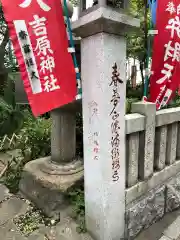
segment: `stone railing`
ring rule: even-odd
[[[175,180],[176,186],[180,184],[180,180],[177,185],[178,174],[180,171],[180,107],[163,110],[156,112],[154,104],[146,104],[138,103],[133,105],[133,114],[126,115],[126,186],[126,215],[128,230],[128,239],[130,239],[143,229],[147,227],[155,221],[162,217],[166,213],[180,206],[180,192],[178,192],[171,182]],[[168,194],[170,190],[172,194]]]

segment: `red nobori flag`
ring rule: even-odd
[[[24,85],[34,115],[39,115],[71,102],[75,99],[77,93],[76,82],[76,76],[72,58],[70,53],[68,53],[68,42],[61,4],[59,0],[2,0],[3,9],[9,29],[10,35],[15,51]]]
[[[156,30],[158,30],[158,34],[154,38],[153,52],[152,63],[152,74],[150,80],[150,101],[156,103],[157,109],[159,109],[167,104],[172,97],[174,93],[177,89],[180,83],[180,30],[180,0],[158,0],[157,5],[157,11]]]

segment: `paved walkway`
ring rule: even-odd
[[[72,219],[67,217],[62,219],[64,220],[55,226],[48,227],[43,224],[40,225],[38,230],[33,232],[28,236],[24,236],[18,229],[17,225],[15,224],[16,220],[19,216],[25,216],[29,211],[31,207],[28,201],[17,196],[10,194],[8,189],[5,186],[0,184],[0,239],[7,240],[93,240],[86,234],[78,234],[76,230],[77,225]]]
[[[26,200],[21,197],[10,194],[8,189],[3,185],[0,184],[0,239],[7,240],[94,240],[87,234],[78,234],[76,230],[77,225],[71,218],[67,217],[62,218],[63,220],[53,226],[45,226],[45,224],[37,224],[39,228],[26,237],[23,233],[18,229],[21,225],[21,221],[17,223],[17,219],[23,216],[27,216],[32,208],[32,206],[29,201]],[[179,236],[180,230],[180,214],[180,210],[168,214],[159,222],[153,225],[138,236],[135,240],[173,240],[180,240]],[[27,223],[26,229],[27,231],[29,227]]]

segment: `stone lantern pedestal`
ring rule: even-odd
[[[40,159],[37,159],[26,164],[22,176],[20,183],[20,191],[27,197],[32,201],[49,216],[55,217],[59,217],[59,214],[64,207],[66,207],[67,203],[66,195],[69,188],[73,186],[77,182],[83,179],[83,163],[82,159],[76,159],[76,112],[81,112],[81,100],[76,101],[51,112],[52,125],[51,134],[51,155],[52,156]],[[67,3],[69,14],[70,19],[73,13],[73,8],[71,4]],[[23,89],[22,85],[17,85],[19,90],[18,94],[19,93],[23,93]],[[75,40],[75,44],[76,46],[80,44],[79,40]]]
[[[20,182],[20,191],[27,197],[31,200],[41,209],[49,216],[55,217],[59,215],[59,213],[66,205],[66,200],[65,196],[68,189],[74,185],[75,183],[83,178],[83,166],[82,159],[76,159],[76,111],[81,111],[81,103],[80,101],[73,104],[69,104],[61,109],[56,109],[51,112],[52,123],[51,138],[51,155],[52,156],[40,159],[37,159],[26,164],[23,173],[22,178]]]
[[[55,218],[59,217],[59,213],[67,206],[66,196],[68,189],[78,182],[83,179],[83,164],[82,159],[76,158],[76,111],[81,111],[81,101],[68,105],[60,109],[56,109],[51,112],[52,123],[51,140],[51,155],[52,156],[40,159],[37,159],[26,164],[22,174],[22,178],[20,182],[20,192],[27,197],[32,201],[49,216]]]

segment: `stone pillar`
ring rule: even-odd
[[[64,163],[69,162],[75,159],[76,151],[76,117],[74,112],[60,109],[56,109],[51,112],[52,123],[51,138],[51,159],[52,161],[60,164]]]
[[[127,186],[129,187],[133,186],[137,183],[138,179],[138,165],[139,147],[139,132],[136,132],[131,134],[127,137],[126,146],[126,159],[127,163],[126,164],[127,182]]]
[[[155,169],[160,171],[161,170],[165,167],[166,156],[167,142],[167,125],[166,125],[156,128],[155,146],[155,157],[154,161],[155,165]],[[169,139],[168,140],[169,142]]]
[[[123,18],[121,14],[110,9],[100,8],[85,15],[73,24],[73,31],[82,37],[81,48],[81,70],[83,93],[83,109],[84,131],[84,148],[85,190],[86,223],[89,233],[97,240],[117,240],[124,239],[125,219],[125,117],[124,119],[125,111],[126,80],[125,76],[126,69],[126,41],[124,36],[117,36],[125,33],[120,31],[122,22],[118,21]],[[132,26],[138,26],[139,22],[129,18],[128,24]],[[123,31],[127,26],[127,20],[124,24]]]
[[[173,164],[176,160],[176,156],[177,144],[178,126],[178,123],[173,123],[168,126],[167,139],[168,139],[167,144],[166,160],[166,164],[169,165]]]
[[[156,107],[154,103],[145,102],[140,102],[132,104],[132,112],[137,113],[139,113],[146,116],[145,129],[144,133],[140,136],[140,147],[139,171],[139,175],[142,180],[144,180],[152,176],[154,169],[154,155],[155,135],[155,127],[156,121],[155,123],[156,111]],[[141,145],[142,141],[143,145]]]

